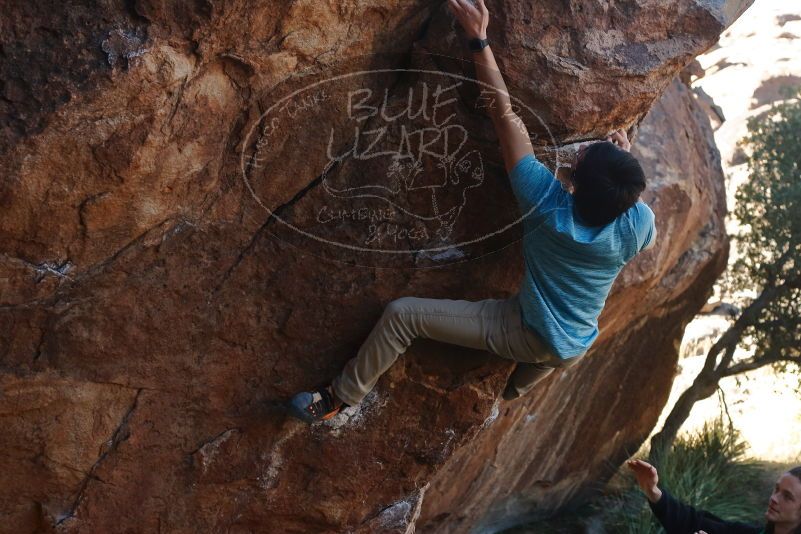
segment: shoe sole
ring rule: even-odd
[[[304,410],[295,405],[290,402],[286,404],[287,411],[290,415],[307,423],[312,423],[318,421],[323,421],[328,420],[334,417],[338,414],[340,410],[332,411],[318,419],[311,416]]]

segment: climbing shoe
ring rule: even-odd
[[[295,395],[290,401],[288,407],[289,414],[308,423],[319,421],[327,420],[337,415],[345,404],[341,402],[335,405],[332,393],[327,387],[322,387],[309,392],[302,392]]]

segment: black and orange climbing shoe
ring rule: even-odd
[[[309,392],[302,392],[297,394],[289,401],[288,408],[289,414],[308,423],[327,420],[338,414],[344,405],[342,402],[335,404],[333,396],[328,387],[322,387]]]

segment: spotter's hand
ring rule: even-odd
[[[639,486],[650,502],[656,502],[661,498],[662,494],[661,490],[657,487],[658,481],[658,474],[656,468],[648,463],[641,460],[630,460],[626,463],[629,468],[633,472]]]

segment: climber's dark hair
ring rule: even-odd
[[[619,148],[609,140],[591,144],[584,151],[583,156],[571,175],[575,186],[574,197],[575,210],[582,221],[591,226],[602,226],[609,223],[636,203],[640,194],[646,187],[645,174],[638,160],[628,152]]]

